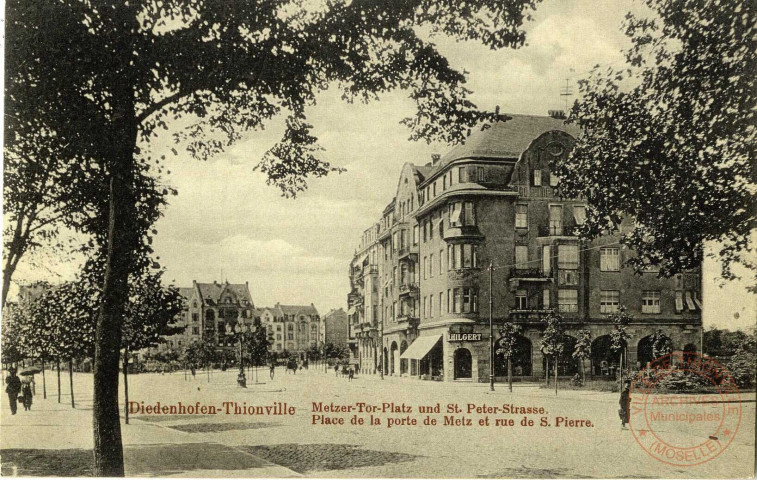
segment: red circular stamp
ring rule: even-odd
[[[628,407],[629,427],[637,443],[652,457],[662,462],[677,466],[695,466],[715,459],[731,444],[740,426],[742,415],[742,405],[739,391],[733,378],[726,368],[711,358],[688,351],[684,356],[669,354],[656,359],[630,380]],[[686,391],[703,392],[699,393],[681,393]]]

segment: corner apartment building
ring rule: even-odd
[[[522,326],[514,362],[514,375],[525,378],[542,378],[546,365],[539,348],[543,317],[552,309],[564,315],[569,342],[574,342],[577,330],[589,329],[593,339],[590,369],[593,375],[613,375],[619,363],[608,347],[612,326],[606,316],[624,305],[634,317],[626,362],[643,365],[651,359],[651,335],[660,327],[673,339],[676,350],[701,351],[701,271],[688,272],[669,279],[659,279],[653,270],[638,275],[622,265],[633,253],[619,244],[619,234],[584,243],[574,233],[574,227],[585,220],[585,205],[581,200],[560,197],[558,178],[551,174],[550,166],[566,158],[578,132],[559,118],[513,115],[511,119],[474,133],[465,143],[420,169],[408,163],[403,167],[396,196],[378,224],[378,276],[381,282],[380,301],[383,322],[376,329],[385,374],[395,375],[407,374],[439,379],[486,381],[489,375],[489,266],[492,280],[491,309],[496,341],[498,326],[509,320]],[[566,357],[558,366],[558,374],[570,375],[577,371],[577,363]],[[505,377],[505,360],[495,357],[494,375]],[[632,226],[628,219],[620,230]],[[352,298],[361,293],[353,289]]]

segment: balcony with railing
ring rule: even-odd
[[[419,287],[418,283],[412,282],[404,282],[399,285],[399,297],[406,296],[412,296],[417,297],[419,294]]]
[[[538,225],[538,237],[576,237],[576,225],[566,225],[562,222],[550,221],[550,225]]]
[[[419,247],[418,245],[411,245],[407,246],[402,246],[398,251],[398,261],[408,261],[417,262],[418,259]]]
[[[363,304],[364,298],[362,293],[357,291],[353,291],[348,294],[348,302],[349,306],[358,306]]]
[[[512,268],[510,271],[510,279],[514,279],[530,281],[539,281],[541,282],[548,281],[552,278],[540,268]]]
[[[363,268],[363,271],[361,277],[364,278],[371,275],[378,275],[378,266],[376,265],[368,265]]]
[[[482,240],[484,236],[476,225],[460,225],[456,226],[450,226],[446,228],[443,233],[443,238],[445,241],[456,240]]]
[[[353,326],[353,332],[358,336],[363,338],[366,337],[370,337],[372,332],[376,331],[377,329],[376,325],[369,321],[361,321],[361,322]]]
[[[533,307],[520,307],[516,306],[509,311],[511,321],[518,322],[540,322],[550,313],[554,311],[552,309],[546,308],[542,305],[537,305]]]
[[[419,322],[419,317],[413,312],[402,312],[397,318],[397,322],[398,326],[405,326],[408,328],[414,328],[418,326]]]

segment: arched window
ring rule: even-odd
[[[472,356],[470,351],[465,348],[458,348],[454,353],[454,378],[457,379],[472,378]]]

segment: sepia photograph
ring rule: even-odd
[[[3,0],[2,254],[0,477],[352,478],[656,478],[747,479],[757,474],[757,2],[750,0]]]

